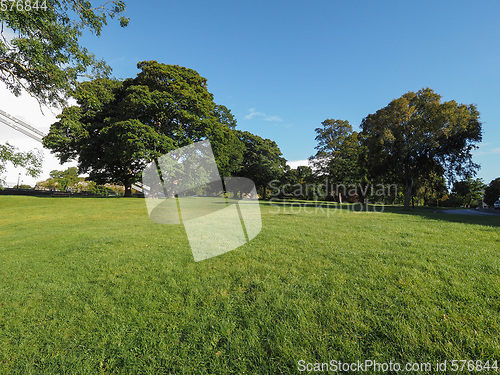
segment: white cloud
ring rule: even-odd
[[[265,114],[258,112],[256,112],[255,108],[250,108],[249,111],[250,113],[244,117],[248,120],[252,119],[257,116],[262,116]]]
[[[474,152],[475,155],[483,155],[498,154],[500,153],[500,149],[499,147],[487,150],[482,151],[484,150]]]
[[[278,116],[270,115],[260,112],[256,111],[254,107],[249,109],[249,115],[248,113],[245,117],[246,120],[250,120],[256,117],[260,117],[261,118],[265,121],[274,122],[280,122],[284,121]]]
[[[284,121],[278,116],[265,116],[264,120],[267,121],[275,122],[279,122]]]
[[[287,160],[287,165],[291,167],[290,168],[294,169],[298,167],[299,166],[309,166],[309,160],[307,159],[302,159],[304,160],[288,161]]]

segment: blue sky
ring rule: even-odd
[[[100,58],[104,58],[113,68],[114,75],[120,79],[137,75],[136,62],[143,60],[156,60],[163,63],[182,65],[196,70],[208,80],[208,87],[217,102],[230,108],[238,122],[238,127],[277,142],[285,157],[290,161],[303,160],[314,154],[314,130],[326,118],[346,119],[357,129],[362,119],[406,92],[431,87],[446,100],[477,104],[483,123],[483,142],[474,159],[483,166],[477,175],[488,183],[500,175],[500,126],[500,90],[500,1],[424,1],[414,2],[392,1],[192,1],[142,1],[128,0],[126,16],[131,18],[129,27],[123,29],[112,21],[99,38],[84,36],[83,43]]]

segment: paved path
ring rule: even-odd
[[[490,216],[496,216],[500,215],[500,210],[488,209],[476,210],[478,209],[452,209],[448,210],[436,210],[433,212],[440,213],[460,215],[471,215]]]

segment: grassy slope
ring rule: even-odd
[[[367,213],[340,211],[327,215],[323,210],[298,213],[298,206],[277,208],[262,204],[263,230],[251,243],[224,255],[197,263],[193,261],[182,225],[161,225],[150,222],[142,199],[98,199],[13,197],[1,196],[0,204],[0,372],[93,373],[100,371],[119,373],[295,373],[299,358],[311,362],[333,360],[351,361],[370,359],[379,361],[422,362],[449,359],[500,359],[500,229],[500,217],[450,217],[442,214]]]

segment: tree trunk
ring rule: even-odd
[[[339,204],[342,204],[342,192],[340,191],[339,190],[338,195]]]
[[[132,183],[128,181],[124,183],[125,188],[125,192],[124,197],[131,197],[132,195],[132,186],[131,188]]]
[[[409,210],[411,199],[412,201],[412,183],[409,181],[407,181],[405,185],[405,199],[404,208],[405,210]]]
[[[366,195],[368,188],[364,183],[360,184],[360,203],[361,201],[364,205],[366,202]]]

